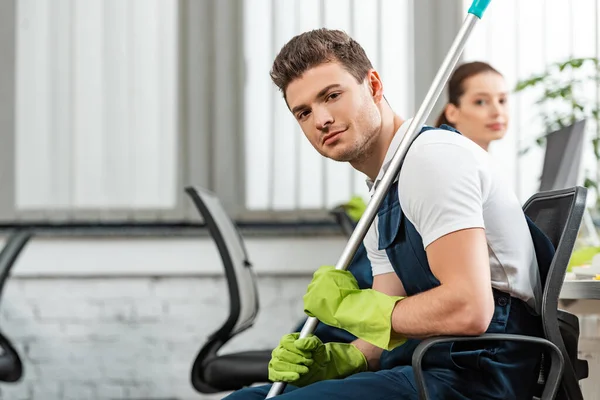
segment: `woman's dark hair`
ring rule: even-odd
[[[486,72],[492,72],[502,76],[499,72],[490,65],[484,62],[478,61],[461,64],[453,73],[448,83],[448,100],[437,120],[435,125],[438,127],[443,124],[453,126],[453,124],[448,121],[446,117],[446,105],[451,104],[459,106],[460,99],[464,93],[465,90],[464,85],[464,81],[473,76]]]

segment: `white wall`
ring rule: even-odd
[[[216,399],[224,395],[202,395],[193,390],[189,378],[193,360],[206,338],[224,322],[228,311],[228,301],[224,279],[207,277],[181,278],[157,278],[140,277],[113,279],[36,279],[14,278],[9,281],[3,297],[0,322],[3,332],[15,345],[24,363],[24,379],[17,384],[0,384],[0,400],[72,400],[177,399],[181,400]],[[261,298],[261,310],[255,326],[235,338],[222,349],[226,352],[253,349],[273,349],[282,335],[290,331],[302,318],[301,297],[310,277],[278,278],[262,276],[258,282]]]
[[[208,236],[200,238],[116,238],[33,238],[15,265],[11,275],[20,277],[61,276],[108,276],[112,277],[157,275],[162,276],[212,276],[222,274],[223,270],[220,257],[213,241]],[[265,238],[251,236],[244,239],[250,259],[257,274],[312,274],[320,265],[336,263],[346,243],[344,237],[313,236],[307,237],[277,237]]]
[[[222,398],[194,393],[189,381],[191,363],[206,338],[224,322],[228,311],[228,296],[219,254],[212,241],[208,238],[143,239],[93,239],[33,238],[16,264],[2,296],[0,311],[2,331],[14,342],[25,364],[25,379],[14,385],[0,385],[0,399],[41,400],[94,400],[174,397],[182,399]],[[336,262],[346,242],[340,237],[268,238],[248,237],[246,243],[249,256],[257,272],[261,310],[255,327],[228,343],[224,351],[274,347],[282,335],[292,329],[302,317],[302,296],[313,272],[322,264]]]

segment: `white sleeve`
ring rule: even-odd
[[[485,228],[483,215],[484,203],[488,195],[491,179],[491,175],[486,158],[465,143],[449,140],[437,142],[429,140],[423,141],[408,153],[400,173],[399,184],[399,196],[404,214],[413,224],[421,236],[425,248],[434,241],[445,235],[458,230],[477,227]]]
[[[371,264],[372,274],[374,276],[391,272],[395,272],[387,256],[386,250],[379,250],[378,227],[378,217],[376,216],[367,233],[365,236],[363,243],[366,249],[368,258]]]

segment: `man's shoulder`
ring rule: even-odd
[[[450,148],[454,147],[466,149],[474,152],[485,151],[475,143],[461,134],[454,131],[437,128],[426,130],[418,135],[412,144],[410,148],[417,148],[446,147]]]
[[[455,195],[461,195],[470,196],[466,189],[478,188],[486,194],[493,184],[494,176],[491,166],[489,154],[474,142],[458,133],[446,130],[435,129],[423,132],[413,142],[407,154],[400,172],[398,187],[399,194],[403,194],[405,203],[408,197],[435,203],[441,201],[439,197],[445,197],[450,198]],[[429,200],[427,196],[433,196]]]
[[[487,164],[490,158],[489,154],[474,142],[461,134],[452,131],[441,129],[430,129],[418,135],[411,145],[406,157],[405,163],[414,165],[420,167],[425,163],[442,168],[446,168],[446,163],[454,163],[457,159],[464,163],[469,163],[473,165]]]

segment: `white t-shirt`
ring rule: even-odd
[[[541,289],[537,261],[529,229],[519,201],[488,153],[468,138],[451,131],[437,129],[424,132],[415,139],[406,156],[399,175],[398,188],[400,204],[405,215],[422,237],[425,248],[435,240],[449,233],[463,229],[480,227],[485,229],[490,260],[492,287],[507,293],[526,302],[538,312],[541,299]],[[378,250],[378,219],[377,216],[365,237],[364,242],[374,275],[394,272],[385,250]],[[387,153],[381,170],[375,182],[367,181],[372,193],[388,167],[392,157],[408,127],[410,121],[405,121],[396,134]]]

